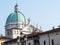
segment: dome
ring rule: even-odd
[[[19,22],[25,23],[26,21],[25,17],[22,13],[22,12],[19,11],[19,8],[17,3],[15,6],[15,11],[9,15],[6,21],[6,24],[14,23]]]
[[[17,22],[20,22],[25,23],[26,21],[25,17],[22,13],[18,11],[18,12],[11,13],[8,17],[6,21],[6,24]]]

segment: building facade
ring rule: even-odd
[[[5,30],[5,36],[8,38],[12,38],[2,43],[2,45],[60,45],[60,27],[58,28],[54,28],[51,30],[44,32],[40,30],[42,29],[38,29],[38,28],[33,26],[33,25],[30,24],[30,19],[26,19],[22,12],[19,10],[18,3],[17,5],[16,3],[14,12],[9,15],[6,21]]]
[[[36,32],[31,34],[25,35],[25,36],[14,39],[4,42],[5,45],[60,45],[60,28],[55,28],[57,29],[53,29],[49,31],[43,32],[42,33]]]

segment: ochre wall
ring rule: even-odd
[[[0,45],[2,45],[3,41],[4,42],[8,40],[0,40]]]

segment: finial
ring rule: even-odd
[[[17,0],[16,1],[15,10],[16,12],[19,11]]]

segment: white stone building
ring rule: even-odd
[[[33,25],[30,24],[30,19],[28,19],[28,20],[25,18],[25,16],[22,14],[22,12],[19,11],[19,7],[18,7],[18,4],[15,5],[15,11],[8,16],[7,20],[6,20],[6,25],[5,25],[5,36],[12,39],[11,39],[3,43],[3,45],[60,45],[60,28],[57,28],[55,29],[53,28],[53,29],[45,32],[42,32],[41,30],[33,26]],[[26,20],[27,20],[27,21]]]
[[[8,41],[4,42],[5,45],[60,45],[60,28],[55,28],[57,29],[52,29],[52,30],[40,33],[39,32],[35,32],[31,34],[25,35],[23,37],[19,37]]]

